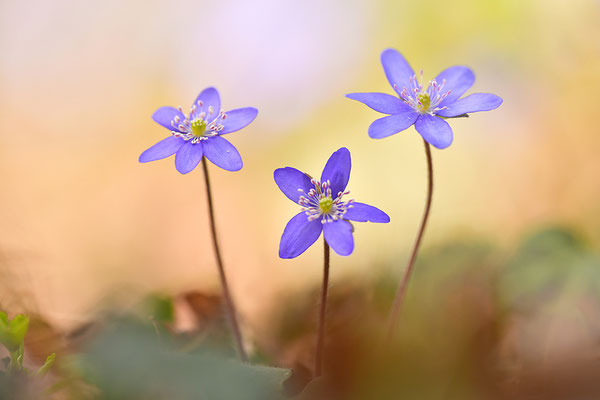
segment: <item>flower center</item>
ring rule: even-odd
[[[427,87],[424,87],[423,82],[423,72],[421,69],[420,76],[420,81],[415,74],[410,79],[410,88],[403,87],[401,91],[397,84],[393,85],[402,100],[417,112],[421,114],[426,114],[435,115],[437,112],[447,108],[446,106],[440,107],[436,107],[450,94],[451,90],[443,91],[446,82],[444,79],[440,85],[434,78],[428,82]]]
[[[417,107],[421,113],[425,113],[428,111],[431,104],[431,99],[428,93],[419,93],[418,97],[417,106]]]
[[[179,106],[178,109],[183,116],[183,121],[179,115],[175,116],[171,123],[172,129],[171,134],[176,137],[182,138],[186,141],[191,141],[192,144],[196,144],[202,141],[218,135],[224,128],[223,123],[227,116],[222,109],[217,115],[211,105],[205,109],[202,101],[199,101],[192,106],[190,113],[187,116]]]
[[[299,203],[307,216],[309,221],[313,221],[320,218],[322,223],[332,222],[342,219],[347,210],[352,207],[352,198],[346,202],[342,201],[343,196],[349,194],[349,191],[343,192],[338,192],[336,196],[332,196],[332,193],[330,181],[322,182],[311,178],[311,183],[315,186],[306,193],[301,189],[298,190],[302,193],[299,199]]]
[[[206,122],[201,119],[198,119],[198,118],[191,121],[191,133],[195,138],[199,138],[204,136],[206,129],[207,125]]]
[[[329,196],[328,196],[319,200],[319,207],[324,215],[330,212],[332,208],[333,204],[333,199]]]

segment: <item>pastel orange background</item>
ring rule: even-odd
[[[205,194],[200,169],[182,177],[174,168],[173,158],[144,165],[137,163],[139,154],[168,133],[149,118],[162,105],[188,105],[204,87],[217,86],[225,110],[247,106],[257,107],[260,115],[251,126],[228,137],[242,154],[245,167],[235,174],[211,167],[219,234],[233,288],[245,321],[259,323],[262,309],[278,301],[280,294],[319,281],[321,248],[318,244],[296,260],[279,260],[277,253],[280,235],[288,219],[299,210],[275,186],[271,173],[278,167],[291,166],[318,175],[331,152],[345,145],[352,153],[353,168],[349,188],[353,198],[380,207],[392,217],[390,225],[357,224],[355,253],[350,257],[332,257],[332,279],[375,274],[374,265],[384,261],[403,268],[422,213],[426,181],[422,138],[412,129],[384,140],[371,140],[366,128],[380,114],[343,97],[346,93],[364,91],[391,92],[379,62],[379,52],[388,47],[396,48],[429,79],[448,66],[464,63],[474,69],[477,79],[471,91],[494,92],[505,100],[498,110],[451,121],[456,140],[448,150],[434,151],[435,197],[424,248],[457,237],[485,237],[509,248],[534,227],[562,223],[584,233],[596,248],[600,237],[600,140],[597,109],[600,90],[600,3],[591,0],[477,1],[359,1],[349,0],[286,2],[277,0],[200,2],[126,1],[79,2],[57,1],[0,2],[0,291],[3,304],[35,306],[55,322],[68,326],[79,322],[107,296],[130,296],[151,290],[218,289],[218,283],[209,234]]]

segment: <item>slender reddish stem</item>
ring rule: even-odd
[[[318,324],[317,344],[315,356],[314,377],[316,378],[321,376],[322,371],[324,347],[325,329],[325,324],[326,308],[329,276],[330,256],[330,248],[324,238],[324,266],[322,287],[321,294]]]
[[[425,152],[427,161],[428,173],[428,189],[425,209],[417,236],[414,245],[413,249],[402,279],[399,285],[392,308],[389,321],[387,335],[387,341],[389,342],[393,336],[396,325],[397,326],[403,302],[408,285],[415,263],[430,213],[433,191],[433,169],[431,152],[429,143],[424,140]]]
[[[245,362],[247,361],[247,355],[244,347],[240,328],[239,327],[236,309],[229,287],[217,237],[215,220],[210,181],[208,171],[206,159],[204,156],[202,162],[204,173],[209,213],[212,238],[214,250],[218,267],[219,275],[229,317],[241,360]]]

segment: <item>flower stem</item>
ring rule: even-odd
[[[324,345],[325,329],[325,321],[328,286],[329,277],[330,255],[330,247],[324,238],[324,263],[323,280],[321,294],[319,314],[318,325],[317,343],[315,357],[314,378],[321,376],[322,370]]]
[[[403,301],[415,262],[424,233],[430,212],[433,192],[433,169],[430,145],[424,139],[425,152],[427,161],[428,173],[428,189],[425,209],[417,236],[414,245],[409,261],[405,270],[404,275],[397,290],[389,321],[386,341],[389,342],[393,336],[396,325],[397,325]]]
[[[236,308],[233,301],[229,287],[222,259],[219,245],[217,237],[211,189],[206,159],[204,156],[202,162],[205,180],[211,230],[213,245],[218,267],[220,280],[228,312],[239,354],[242,361],[247,362],[247,355],[244,347],[241,333],[238,322]]]

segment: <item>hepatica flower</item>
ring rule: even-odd
[[[152,116],[153,120],[169,130],[171,135],[159,142],[142,153],[138,160],[143,163],[162,159],[175,154],[175,167],[182,174],[190,173],[199,163],[203,156],[219,167],[229,171],[239,171],[243,165],[241,157],[236,148],[222,136],[239,130],[252,122],[258,114],[258,110],[251,107],[237,109],[226,112],[221,109],[221,101],[218,91],[211,87],[202,91],[192,105],[187,115],[181,107],[160,107]]]
[[[350,255],[354,249],[353,226],[347,221],[388,223],[390,219],[386,213],[372,206],[344,199],[349,193],[346,189],[350,174],[351,166],[351,158],[349,150],[342,148],[332,154],[325,166],[320,180],[313,179],[308,175],[294,168],[288,167],[276,169],[274,173],[275,182],[284,194],[291,200],[300,205],[301,211],[290,220],[284,230],[280,243],[279,254],[280,258],[295,258],[308,249],[320,236],[322,231],[328,245],[338,254],[344,256]]]
[[[393,49],[387,49],[381,53],[381,61],[386,77],[398,96],[381,93],[354,93],[346,95],[346,97],[362,102],[374,110],[389,115],[375,121],[369,126],[368,133],[370,137],[378,139],[387,137],[407,129],[414,124],[416,129],[423,139],[435,147],[441,149],[448,147],[453,141],[452,127],[443,119],[456,117],[475,112],[493,110],[502,104],[501,97],[487,93],[474,93],[462,98],[461,97],[474,83],[474,74],[469,68],[462,66],[454,66],[446,69],[425,85],[423,81],[423,71],[417,76],[409,64],[399,52]]]

